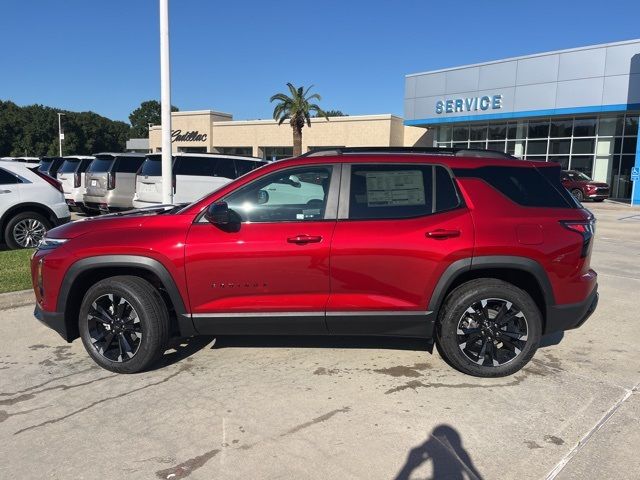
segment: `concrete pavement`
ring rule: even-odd
[[[79,341],[67,345],[52,331],[35,322],[29,306],[0,311],[0,478],[160,478],[164,479],[257,478],[462,478],[636,478],[640,469],[634,446],[640,439],[638,298],[640,291],[640,210],[612,204],[589,205],[599,220],[592,264],[600,274],[601,303],[595,315],[580,329],[566,333],[560,344],[541,348],[527,369],[503,379],[477,379],[455,372],[420,341],[396,339],[229,337],[193,339],[169,351],[159,369],[139,375],[121,376],[99,369],[88,358]]]

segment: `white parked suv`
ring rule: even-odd
[[[259,158],[219,154],[193,153],[174,153],[173,158],[173,196],[175,204],[192,202],[205,195],[214,191],[233,180],[256,168],[265,165],[265,161]],[[161,154],[148,154],[136,176],[136,192],[133,199],[133,208],[142,208],[162,204]]]
[[[60,182],[39,171],[33,165],[11,161],[0,161],[0,231],[7,246],[12,249],[36,247],[50,228],[66,223],[70,220],[70,213],[65,200]]]
[[[70,210],[80,212],[89,213],[84,204],[84,194],[86,193],[85,178],[85,172],[95,157],[91,156],[68,156],[64,158],[64,162],[57,173],[57,179],[61,182],[66,202]]]

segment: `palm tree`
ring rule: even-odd
[[[302,129],[306,125],[311,128],[311,113],[315,113],[315,116],[321,116],[329,120],[327,115],[316,103],[310,103],[314,100],[320,101],[322,97],[318,94],[307,95],[313,86],[313,84],[305,90],[304,87],[295,88],[291,83],[287,83],[291,96],[281,93],[277,93],[270,98],[270,102],[278,101],[273,113],[273,118],[281,125],[287,118],[293,130],[293,155],[298,156],[302,154]]]

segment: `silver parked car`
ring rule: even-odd
[[[64,162],[57,173],[57,179],[61,182],[66,202],[70,210],[78,212],[89,213],[84,206],[85,182],[85,173],[88,167],[95,157],[91,156],[68,156],[64,158]]]
[[[106,212],[131,209],[135,190],[136,174],[145,159],[145,155],[137,153],[101,153],[93,155],[96,157],[89,166],[85,174],[85,183],[86,191],[83,198],[85,208],[94,211]]]

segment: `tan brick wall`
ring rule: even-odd
[[[311,127],[306,126],[303,130],[303,151],[307,151],[309,147],[336,146],[431,146],[431,142],[425,134],[426,129],[415,127],[405,127],[401,118],[389,114],[379,115],[332,117],[328,120],[321,118],[313,118]],[[178,147],[206,147],[208,151],[212,151],[217,147],[251,147],[255,156],[262,156],[261,147],[291,147],[293,143],[291,126],[286,121],[280,126],[273,120],[232,121],[228,118],[210,111],[200,112],[174,112],[172,116],[172,130],[181,130],[183,134],[188,131],[209,132],[206,142],[173,142],[173,151],[177,151]],[[160,126],[155,126],[150,133],[150,149],[155,152],[160,146]]]

